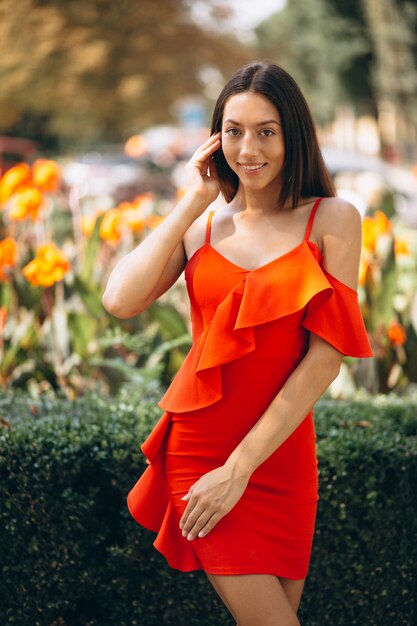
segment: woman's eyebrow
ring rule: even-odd
[[[276,120],[270,119],[272,120],[267,120],[260,122],[256,124],[258,126],[273,123],[280,125]],[[240,123],[236,121],[231,119],[227,119],[224,123],[231,123],[237,125],[241,125]]]

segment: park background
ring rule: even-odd
[[[216,610],[219,624],[231,622],[199,575],[175,576],[125,510],[125,495],[144,468],[139,446],[159,416],[156,404],[191,347],[189,308],[184,277],[139,317],[119,321],[104,310],[101,299],[109,272],[117,261],[156,228],[184,193],[184,164],[209,134],[211,115],[218,92],[238,66],[258,58],[279,63],[295,77],[310,104],[326,162],[340,195],[353,202],[361,213],[364,231],[358,296],[375,357],[370,359],[345,358],[339,375],[317,406],[318,443],[323,491],[312,570],[301,609],[306,624],[416,624],[415,586],[416,550],[411,548],[417,508],[412,505],[416,473],[417,392],[417,2],[413,0],[299,0],[275,1],[124,0],[113,4],[100,0],[0,0],[0,367],[2,508],[2,588],[10,589],[0,604],[4,624],[34,625],[215,624],[211,616]],[[201,605],[196,599],[201,592],[207,600]]]

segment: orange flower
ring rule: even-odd
[[[4,270],[5,268],[13,266],[16,260],[17,252],[17,244],[10,236],[0,241],[0,282],[8,282],[9,278]]]
[[[31,284],[37,286],[48,287],[61,280],[69,270],[71,266],[68,260],[60,249],[53,243],[48,243],[39,247],[37,251],[37,256],[28,264],[22,269],[22,273]]]
[[[7,321],[8,315],[7,307],[4,305],[3,304],[0,308],[0,334],[2,333],[5,327]]]
[[[132,203],[128,202],[123,202],[118,205],[116,210],[119,211],[121,222],[127,225],[133,233],[138,233],[143,231],[146,226],[146,220],[144,217],[144,211],[145,207],[141,205],[149,201],[152,194],[143,194],[137,197]]]
[[[147,225],[147,221],[142,217],[141,213],[138,209],[134,208],[130,208],[125,210],[123,214],[123,218],[126,224],[128,225],[132,232],[137,233],[142,232]]]
[[[394,247],[395,255],[398,256],[402,255],[407,256],[411,256],[411,254],[408,241],[395,237],[394,243]]]
[[[138,134],[130,137],[125,143],[124,150],[126,154],[133,158],[138,158],[144,156],[148,151],[148,143],[146,138]]]
[[[55,191],[60,187],[61,179],[61,170],[59,165],[55,161],[46,159],[37,159],[33,164],[32,171],[33,169],[33,182],[42,192],[50,192]]]
[[[121,219],[122,213],[117,209],[111,209],[104,214],[102,221],[100,225],[100,237],[106,241],[110,243],[118,243],[121,239]]]
[[[381,234],[386,234],[392,231],[392,227],[391,223],[385,213],[381,211],[377,210],[374,214],[374,220],[376,232],[377,236]]]
[[[27,185],[19,188],[16,192],[13,200],[13,204],[10,210],[9,215],[10,219],[16,221],[21,221],[25,219],[30,219],[35,222],[39,216],[39,211],[44,201],[42,193],[36,187]]]
[[[394,345],[402,345],[405,343],[407,336],[405,330],[403,326],[397,322],[393,322],[387,329],[387,334],[390,341]]]
[[[137,208],[142,207],[140,208],[145,208],[143,205],[149,204],[154,202],[155,200],[155,195],[151,192],[145,192],[141,194],[137,195],[131,204]]]
[[[17,252],[17,244],[10,236],[0,241],[0,266],[11,266],[15,263]]]
[[[0,204],[2,204],[8,200],[15,192],[18,188],[31,182],[32,174],[30,166],[25,163],[21,163],[6,171],[0,181]]]

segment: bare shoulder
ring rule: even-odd
[[[321,202],[316,216],[318,229],[324,242],[326,235],[338,238],[354,240],[360,238],[362,227],[362,219],[359,211],[351,202],[338,197],[325,197]]]
[[[317,212],[318,223],[317,227],[318,233],[322,241],[322,247],[325,265],[326,269],[334,276],[352,288],[357,290],[362,241],[362,221],[361,214],[355,206],[342,198],[333,197],[323,199]]]
[[[194,220],[185,233],[183,238],[183,242],[186,253],[188,259],[190,259],[197,249],[203,245],[205,240],[205,236],[209,213],[213,210],[210,206],[205,209],[203,213]]]

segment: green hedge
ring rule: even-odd
[[[0,553],[1,571],[0,615],[2,625],[31,626],[175,626],[219,626],[235,624],[202,572],[181,573],[171,569],[152,545],[155,535],[134,522],[126,506],[126,495],[146,466],[139,446],[162,411],[155,405],[159,397],[135,398],[123,392],[115,399],[91,395],[71,401],[41,396],[37,401],[18,394],[0,394]],[[320,496],[312,558],[299,613],[302,626],[395,626],[417,624],[416,596],[417,536],[416,486],[417,482],[417,399],[380,398],[351,402],[322,400],[316,404],[315,413],[320,479]]]

